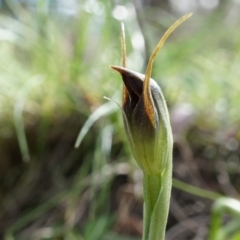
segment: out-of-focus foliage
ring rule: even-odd
[[[1,2],[0,28],[0,233],[6,240],[19,239],[127,239],[123,235],[135,236],[138,240],[141,232],[141,175],[132,160],[124,134],[121,117],[121,111],[114,102],[106,103],[114,110],[101,113],[101,105],[106,104],[105,95],[120,103],[121,82],[117,75],[108,68],[110,64],[117,65],[121,63],[120,48],[120,21],[125,22],[127,42],[127,67],[136,71],[145,72],[146,62],[153,48],[166,29],[180,16],[192,10],[194,14],[190,20],[175,32],[164,46],[154,64],[153,77],[161,86],[170,108],[175,141],[174,162],[174,177],[199,187],[235,198],[239,197],[239,159],[240,153],[239,142],[240,134],[239,127],[240,117],[239,113],[240,75],[239,33],[238,28],[240,20],[239,12],[240,8],[239,1],[209,1],[205,0],[165,1],[137,1],[124,1],[120,2],[88,0],[70,1],[24,1],[10,0]],[[211,201],[174,189],[167,233],[167,239],[187,239],[196,235],[201,239],[207,239]],[[79,149],[74,149],[74,144],[78,133],[90,114],[97,112],[94,123],[83,139]],[[235,233],[235,240],[240,233]],[[197,231],[201,226],[202,232]]]
[[[231,239],[231,240],[238,239],[240,236],[240,231],[239,233],[240,225],[240,202],[234,199],[228,198],[218,198],[220,199],[216,200],[212,208],[212,216],[210,230],[209,239],[211,240],[220,239],[218,240]],[[223,227],[223,217],[225,214],[229,214],[232,218],[227,225]]]

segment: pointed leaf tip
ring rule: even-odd
[[[108,66],[114,70],[119,71],[117,72],[122,73],[123,70],[122,67],[112,65]]]

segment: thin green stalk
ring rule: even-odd
[[[172,161],[168,161],[168,165],[163,173],[164,174],[150,175],[144,175],[143,185],[144,189],[144,225],[143,236],[142,240],[163,240],[165,236],[165,232],[167,221],[168,216],[170,199],[172,180]]]
[[[142,240],[147,240],[150,231],[151,219],[152,213],[153,215],[154,207],[158,199],[158,196],[161,191],[161,176],[160,174],[158,175],[144,175],[143,183],[144,195],[144,227]]]

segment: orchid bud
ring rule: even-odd
[[[126,56],[126,51],[124,29],[122,25],[122,33],[121,37],[122,43],[122,53],[123,67],[115,66],[110,66],[122,75],[122,79],[124,83],[123,92],[123,100],[122,104],[125,130],[134,156],[138,164],[145,174],[152,175],[163,173],[168,161],[171,161],[172,147],[173,143],[172,134],[167,106],[161,90],[157,83],[152,79],[150,78],[151,76],[153,62],[157,54],[163,45],[168,36],[173,32],[175,28],[192,15],[193,14],[187,14],[174,23],[166,32],[163,36],[150,58],[145,75],[139,73],[125,68]]]
[[[118,71],[122,76],[124,87],[123,102],[122,104],[125,130],[134,156],[141,169],[147,174],[156,174],[161,173],[165,166],[167,157],[172,152],[172,136],[168,113],[167,107],[161,90],[157,83],[153,79],[149,79],[147,87],[144,86],[144,82],[145,76],[141,74],[122,67],[112,66],[113,69]]]

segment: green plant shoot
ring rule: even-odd
[[[192,15],[191,13],[184,16],[174,23],[165,33],[150,57],[145,75],[139,73],[125,68],[126,60],[126,52],[124,28],[122,24],[121,38],[122,46],[122,59],[123,67],[115,66],[110,67],[120,73],[124,82],[122,103],[125,131],[135,158],[144,175],[143,185],[144,193],[144,213],[143,240],[163,240],[165,236],[165,230],[168,216],[171,190],[172,184],[172,148],[173,144],[172,135],[168,111],[165,99],[159,86],[151,77],[152,68],[154,59],[168,37],[174,30],[178,26]]]

